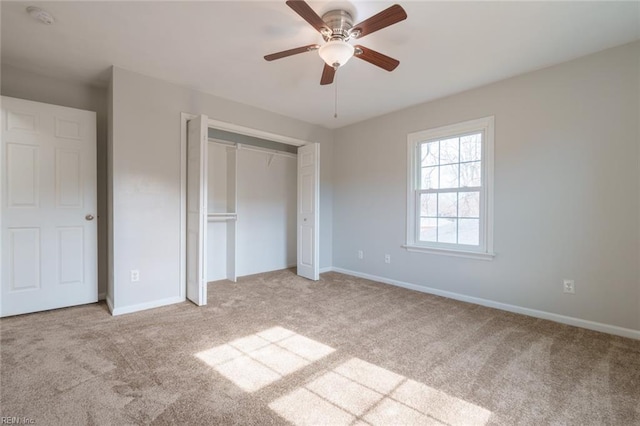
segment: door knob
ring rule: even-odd
[[[94,219],[94,216],[90,214],[89,214],[85,216],[85,219],[88,221],[90,221]]]

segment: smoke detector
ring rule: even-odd
[[[27,13],[33,18],[47,25],[52,25],[55,21],[54,17],[47,11],[38,7],[30,6],[26,8]]]

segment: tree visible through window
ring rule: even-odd
[[[420,241],[453,243],[479,246],[480,218],[480,191],[482,184],[481,162],[482,156],[482,132],[469,135],[421,143],[420,148],[421,165],[420,182]]]
[[[489,176],[487,163],[492,153],[487,151],[492,144],[487,143],[487,138],[492,138],[492,129],[493,119],[489,118],[409,135],[410,163],[411,168],[408,221],[410,220],[407,246],[421,246],[487,252],[487,230],[489,222],[487,215],[488,182]]]

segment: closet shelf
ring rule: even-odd
[[[207,218],[209,222],[218,221],[236,221],[237,219],[237,214],[235,213],[211,213],[207,215]]]

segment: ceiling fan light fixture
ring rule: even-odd
[[[335,68],[345,65],[350,58],[354,55],[354,47],[348,43],[342,40],[336,39],[337,40],[332,40],[320,47],[319,54],[326,64]]]
[[[309,5],[305,0],[287,0],[286,4],[295,12],[321,34],[326,44],[321,46],[313,44],[274,53],[264,56],[265,61],[271,61],[295,55],[313,50],[318,50],[320,56],[325,63],[320,81],[320,85],[328,85],[334,82],[338,68],[345,65],[351,57],[356,56],[360,59],[387,71],[392,71],[399,65],[399,61],[395,59],[360,45],[352,45],[348,43],[351,39],[360,38],[395,24],[407,18],[407,14],[400,5],[395,4],[355,25],[353,23],[352,15],[348,11],[340,9],[331,10],[325,13],[320,17]]]

